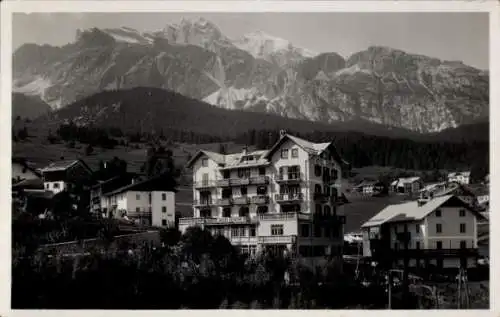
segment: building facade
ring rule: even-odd
[[[476,263],[478,244],[477,222],[483,218],[475,209],[453,194],[430,199],[422,199],[406,203],[388,206],[379,213],[362,225],[363,233],[363,255],[383,260],[390,261],[390,265],[394,267],[403,267],[405,253],[409,259],[408,266],[426,268],[433,266],[439,269],[456,268],[462,266],[473,267]]]
[[[245,150],[241,153],[225,155],[201,150],[187,165],[193,169],[193,207],[194,217],[179,219],[179,228],[183,233],[190,226],[200,226],[216,234],[224,235],[245,253],[254,254],[263,250],[280,253],[285,252],[305,258],[322,258],[327,255],[338,256],[342,254],[344,217],[343,213],[340,186],[343,161],[332,143],[313,143],[281,132],[281,137],[270,150],[249,152]]]
[[[403,194],[410,194],[418,192],[422,187],[422,182],[420,178],[421,177],[410,177],[406,178],[400,178],[392,182],[390,188],[393,192]]]
[[[449,173],[447,177],[448,178],[448,182],[454,182],[465,185],[470,183],[470,171],[466,171],[462,172],[457,172]]]
[[[100,210],[103,217],[123,219],[129,220],[142,225],[160,227],[175,227],[175,191],[172,185],[164,181],[160,178],[156,178],[134,183],[103,194],[100,199],[101,206]]]

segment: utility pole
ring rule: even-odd
[[[388,292],[388,309],[392,309],[392,275],[390,269],[387,274]]]

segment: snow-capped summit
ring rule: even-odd
[[[317,53],[304,48],[294,46],[290,41],[268,34],[262,31],[256,31],[244,35],[239,39],[234,41],[234,44],[239,48],[248,52],[256,58],[259,58],[267,60],[273,60],[275,56],[284,55],[284,54],[288,55],[293,54],[297,58],[307,58],[316,56]]]

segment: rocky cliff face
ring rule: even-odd
[[[14,91],[37,96],[56,109],[100,91],[144,86],[169,89],[223,108],[275,113],[286,117],[325,122],[346,121],[360,119],[421,132],[433,132],[471,122],[488,116],[489,77],[487,73],[458,62],[449,62],[384,47],[371,47],[346,59],[335,53],[318,54],[295,46],[288,41],[259,32],[248,34],[237,40],[228,39],[210,20],[183,20],[154,33],[142,33],[129,28],[78,31],[75,42],[62,47],[40,46],[26,43],[13,54],[13,77]]]

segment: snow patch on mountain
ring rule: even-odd
[[[22,94],[40,96],[43,100],[45,93],[46,89],[47,89],[53,85],[50,79],[40,76],[36,76],[33,80],[27,83],[14,80],[13,85],[13,92],[24,93]]]
[[[234,45],[239,48],[246,51],[256,58],[269,59],[270,55],[276,54],[285,51],[294,51],[306,58],[317,56],[317,53],[307,49],[294,46],[290,41],[259,31],[246,34],[241,38],[233,41]]]
[[[222,88],[214,92],[203,99],[203,101],[216,106],[228,109],[248,109],[253,107],[256,103],[263,102],[267,101],[267,98],[258,94],[257,88],[236,88],[232,86],[226,88]]]

